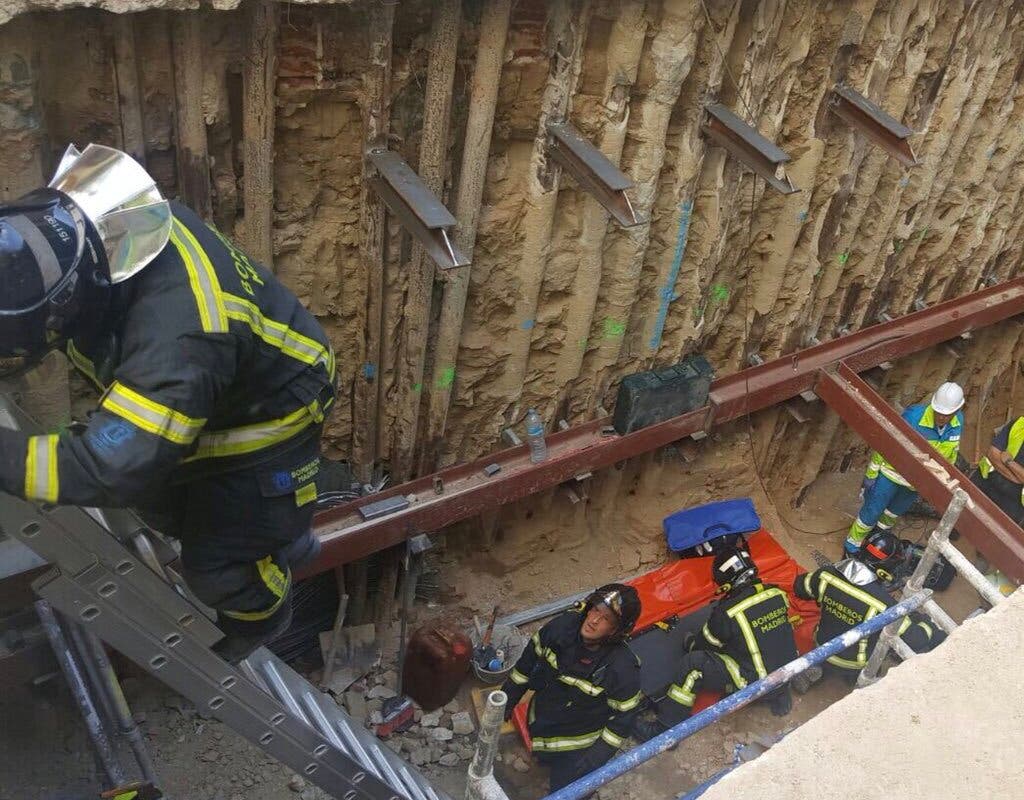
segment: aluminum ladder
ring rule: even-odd
[[[338,800],[450,800],[414,768],[381,743],[337,705],[263,647],[236,667],[224,661],[210,648],[224,635],[190,598],[185,587],[174,585],[153,570],[161,566],[134,554],[118,537],[132,535],[118,525],[106,526],[115,516],[73,506],[36,505],[0,492],[0,532],[17,539],[53,566],[32,584],[35,592],[70,620],[84,627],[196,705]],[[0,395],[0,424],[24,429],[30,426],[22,412]]]

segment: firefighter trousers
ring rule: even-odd
[[[319,435],[311,438],[259,465],[209,475],[153,493],[138,508],[148,525],[180,541],[183,578],[199,600],[218,611],[218,626],[231,638],[243,641],[247,652],[283,633],[291,622],[291,569],[316,557],[320,546],[310,530],[315,503],[315,475],[319,465]]]

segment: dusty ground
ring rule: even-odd
[[[199,800],[274,800],[295,795],[306,800],[323,797],[322,793],[295,780],[290,771],[268,759],[218,721],[197,716],[191,706],[148,676],[136,674],[125,681],[125,691],[145,733],[161,776],[172,797]],[[550,568],[529,580],[509,591],[497,580],[503,551],[500,541],[489,556],[478,555],[472,564],[461,563],[458,572],[441,572],[459,583],[458,600],[451,596],[444,612],[457,616],[485,610],[499,596],[508,612],[614,577],[653,568],[655,557],[641,568],[625,569],[621,557],[601,558],[603,536],[625,543],[626,551],[635,551],[634,542],[646,542],[651,549],[660,537],[662,511],[678,508],[666,487],[677,481],[684,467],[677,463],[651,470],[651,476],[619,510],[597,515],[590,538],[577,547],[543,554]],[[95,790],[95,771],[81,725],[72,713],[65,688],[55,681],[31,691],[12,692],[0,698],[0,749],[4,754],[4,767],[0,773],[0,798],[53,800],[84,797]],[[760,708],[749,708],[689,740],[675,752],[663,755],[604,791],[603,796],[670,797],[696,785],[733,762],[736,745],[768,742],[815,716],[848,691],[835,681],[817,685],[808,695],[796,698],[791,716],[779,720]],[[834,554],[856,509],[857,471],[844,475],[826,475],[814,484],[800,509],[785,509],[785,521],[757,489],[753,494],[765,523],[801,562],[811,566],[811,549]],[[535,766],[522,773],[512,765],[527,756],[515,737],[507,737],[496,773],[514,799],[544,796],[545,771]],[[958,582],[940,598],[942,605],[959,620],[977,605],[976,597]],[[455,797],[461,796],[466,763],[454,767],[426,766],[426,771]],[[915,539],[930,531],[930,520],[910,518],[902,534]],[[547,534],[538,516],[528,547]],[[494,559],[489,574],[481,569],[485,556]],[[561,583],[552,582],[551,575],[573,575]],[[460,700],[468,708],[468,681]],[[442,611],[419,608],[420,617]],[[562,563],[573,566],[573,572],[558,572]]]

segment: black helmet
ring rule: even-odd
[[[153,260],[165,248],[173,222],[170,207],[145,169],[124,152],[91,143],[83,152],[71,145],[65,153],[48,188],[36,190],[7,205],[0,205],[0,375],[26,368],[75,333],[75,326],[101,319],[109,299],[111,285],[127,280]]]
[[[749,552],[745,548],[736,547],[729,549],[724,549],[716,554],[712,568],[712,577],[722,592],[727,592],[736,587],[754,580],[758,574],[758,570]]]
[[[598,588],[587,597],[584,603],[583,612],[584,617],[591,608],[599,605],[603,605],[610,609],[619,619],[619,627],[611,639],[620,640],[631,632],[641,613],[641,604],[637,590],[632,586],[616,583],[611,583]]]
[[[56,189],[35,190],[10,204],[0,206],[0,356],[8,372],[29,366],[66,339],[86,302],[98,300],[107,284],[106,260],[102,242],[90,221],[71,198]]]
[[[901,540],[888,530],[876,530],[864,541],[860,553],[860,557],[883,581],[890,582],[901,575],[906,559]]]

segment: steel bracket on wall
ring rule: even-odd
[[[450,233],[456,224],[456,219],[404,160],[397,153],[381,148],[368,151],[367,157],[377,171],[367,180],[390,211],[398,218],[402,225],[421,245],[439,267],[445,269],[468,266],[471,261],[457,249],[451,239]]]
[[[908,140],[913,133],[911,129],[899,122],[880,107],[850,87],[839,84],[832,91],[829,101],[829,106],[832,111],[854,129],[862,133],[898,161],[908,167],[916,166],[918,162]]]
[[[636,214],[626,193],[635,183],[609,161],[605,155],[589,141],[569,122],[553,122],[548,124],[547,130],[550,135],[549,153],[563,168],[573,176],[582,189],[595,198],[622,227],[631,227],[641,224],[644,220]]]
[[[759,175],[775,190],[785,195],[800,191],[791,182],[782,165],[791,159],[788,155],[724,105],[716,103],[705,107],[706,118],[701,130],[711,141],[727,150],[731,155]]]

